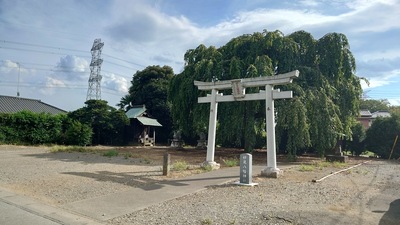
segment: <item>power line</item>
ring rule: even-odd
[[[57,84],[53,84],[50,86],[44,83],[40,83],[24,82],[20,82],[20,86],[22,87],[33,88],[44,88],[51,89],[49,88],[62,89],[87,89],[87,86],[85,85],[67,84],[68,85]],[[15,87],[19,84],[16,82],[0,82],[0,86],[9,87]],[[107,87],[102,87],[105,89],[119,93],[119,91],[115,89]]]
[[[20,51],[32,52],[44,54],[59,55],[65,55],[65,53],[59,53],[47,51],[43,51],[30,49],[26,49],[18,48],[8,47],[0,46],[0,48],[4,49]],[[74,55],[76,56],[84,58],[89,58],[88,56]]]
[[[73,69],[81,69],[78,67],[67,67],[69,66],[54,67],[54,65],[44,64],[35,63],[23,62],[17,62],[22,65],[25,64],[32,65],[36,65],[45,67],[49,67],[51,68],[47,68],[27,67],[23,67],[23,69],[36,70],[43,71],[58,72],[62,72],[81,73],[90,73],[89,68],[84,68],[89,70],[87,71],[73,71]],[[113,72],[106,70],[101,70],[104,72],[116,75],[117,76],[131,79],[132,77],[133,76],[127,75],[123,75]],[[111,75],[104,74],[100,74],[103,76],[110,77]],[[8,60],[0,60],[0,62],[5,62]],[[55,68],[60,68],[58,69],[53,69]]]
[[[78,52],[87,53],[87,51],[79,50],[74,49],[64,48],[49,46],[45,45],[33,44],[21,42],[10,41],[2,40],[0,42],[8,43],[13,44],[29,46],[38,47],[54,49],[61,50],[74,51]]]
[[[44,54],[59,55],[67,55],[64,53],[59,53],[47,51],[36,50],[28,49],[15,48],[9,47],[0,46],[0,49],[6,49],[20,51],[32,52]],[[115,63],[108,61],[104,61],[104,63],[112,64],[118,66],[133,70],[135,70],[135,68],[134,68],[127,66],[116,63]],[[75,56],[83,58],[85,58],[89,59],[91,57],[80,55],[73,55]],[[144,67],[144,66],[135,63],[131,63],[131,64],[138,65]]]
[[[0,40],[0,42],[1,42],[9,44],[19,45],[35,47],[52,49],[59,50],[70,51],[83,53],[87,53],[87,51],[80,50],[76,49],[64,48],[51,46],[45,45],[36,44],[21,42],[10,41],[4,40]],[[56,54],[64,55],[64,54],[45,51],[33,50],[16,48],[0,46],[0,48],[9,49],[9,50],[26,51],[41,53]],[[144,68],[146,66],[137,63],[131,62],[127,60],[116,57],[111,55],[106,54],[102,54],[113,59],[125,62],[134,65],[139,66]],[[89,58],[91,57],[85,56],[78,56],[81,57]],[[134,69],[133,68],[125,66],[122,66],[130,69]],[[116,65],[121,66],[123,65],[113,63]]]
[[[105,56],[109,56],[108,57],[122,61],[128,63],[135,65],[140,66],[144,68],[146,66],[136,63],[132,62],[122,59],[106,54],[102,54]]]

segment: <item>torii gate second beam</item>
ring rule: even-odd
[[[274,112],[274,99],[292,98],[292,91],[279,92],[279,90],[274,90],[273,85],[281,85],[291,83],[293,79],[299,76],[299,71],[296,70],[288,73],[278,75],[253,78],[247,78],[232,80],[213,82],[206,82],[194,81],[194,85],[198,87],[199,90],[211,90],[211,95],[207,95],[207,97],[198,97],[198,103],[210,103],[210,111],[208,137],[207,151],[207,155],[205,163],[203,164],[212,166],[214,168],[219,168],[219,164],[214,161],[216,129],[217,111],[218,102],[244,101],[257,100],[266,100],[266,115],[267,147],[267,168],[262,171],[262,174],[271,177],[278,177],[281,171],[277,168],[276,161],[275,123]],[[258,93],[246,95],[245,90],[246,87],[258,87],[261,86],[265,86],[265,91],[261,91]],[[231,89],[232,88],[233,95],[224,96],[218,94],[218,90]]]

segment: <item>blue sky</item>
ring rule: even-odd
[[[357,76],[369,78],[370,86],[361,83],[368,97],[375,99],[388,99],[392,105],[400,105],[400,0],[313,0],[291,1],[245,0],[134,0],[0,0],[0,95],[16,96],[18,89],[21,97],[39,99],[44,102],[66,110],[73,110],[83,107],[86,97],[90,72],[91,49],[94,39],[101,38],[104,43],[102,73],[102,98],[114,107],[127,92],[133,73],[151,65],[167,65],[172,67],[175,73],[182,72],[184,52],[201,44],[220,47],[236,36],[269,30],[280,30],[286,35],[299,30],[304,30],[311,33],[317,39],[330,32],[339,32],[346,35],[357,63]]]

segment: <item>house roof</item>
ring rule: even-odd
[[[370,111],[368,110],[360,110],[360,117],[371,117],[372,115]]]
[[[391,114],[387,111],[377,111],[373,113],[372,114],[372,118],[383,117],[391,117]]]
[[[135,106],[127,111],[126,114],[127,117],[131,119],[133,118],[137,118],[138,116],[142,116],[146,111],[146,109],[144,105],[142,106]]]
[[[143,106],[135,106],[126,112],[126,116],[130,119],[137,119],[142,125],[151,126],[155,126],[162,127],[162,126],[156,119],[150,118],[146,116],[146,110],[145,105],[141,105]]]
[[[136,118],[141,124],[149,126],[155,126],[162,127],[162,125],[155,119],[150,118],[146,117],[142,117],[140,116]]]
[[[0,95],[0,113],[14,113],[25,110],[30,111],[36,113],[49,113],[54,115],[56,114],[60,114],[68,112],[66,111],[58,108],[51,105],[45,103],[40,100],[24,98],[10,96],[6,96]]]

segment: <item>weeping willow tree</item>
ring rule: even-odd
[[[209,104],[198,104],[196,99],[200,96],[206,96],[207,92],[198,90],[193,84],[194,80],[207,82],[274,75],[289,72],[296,69],[300,71],[300,77],[294,80],[293,84],[275,87],[284,90],[291,90],[295,93],[293,99],[275,101],[277,116],[276,136],[280,152],[295,155],[306,150],[316,152],[322,155],[334,146],[338,137],[351,137],[351,128],[354,122],[354,117],[358,114],[359,98],[362,92],[359,79],[355,74],[355,60],[350,50],[348,41],[345,35],[336,33],[330,33],[318,40],[314,39],[311,34],[304,31],[299,31],[286,36],[279,31],[270,32],[264,31],[250,35],[244,35],[234,38],[225,45],[218,48],[201,45],[194,49],[188,50],[185,55],[185,67],[183,71],[172,79],[169,90],[169,97],[172,104],[171,112],[176,128],[182,130],[185,136],[194,140],[199,132],[207,132],[209,112]],[[219,103],[218,108],[217,143],[223,146],[232,147],[241,147],[250,153],[254,148],[264,146],[266,138],[265,127],[265,101],[250,101],[248,102],[239,102]],[[254,93],[259,92],[261,88],[248,88],[245,93]],[[223,94],[228,95],[232,94],[230,90],[223,90]]]

